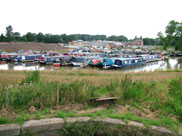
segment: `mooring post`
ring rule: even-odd
[[[6,108],[9,107],[9,103],[8,92],[8,88],[5,88],[5,102]]]
[[[57,89],[57,107],[59,104],[59,89]]]

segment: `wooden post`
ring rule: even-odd
[[[57,89],[57,107],[59,104],[59,89]]]
[[[9,107],[9,101],[8,94],[8,90],[9,89],[5,88],[5,104],[6,108]]]

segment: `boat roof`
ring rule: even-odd
[[[152,55],[146,54],[142,55],[136,55],[142,57],[149,56],[153,56],[157,54]]]
[[[131,60],[142,59],[140,58],[110,58],[108,59],[119,60],[123,60],[121,61],[127,60]]]

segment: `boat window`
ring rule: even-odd
[[[74,62],[84,62],[86,60],[83,58],[75,58],[71,61]]]
[[[123,62],[126,64],[130,64],[130,62],[131,61],[127,60]]]
[[[121,65],[122,63],[122,61],[120,60],[116,60],[115,63],[117,65]]]
[[[139,60],[135,60],[135,63],[139,62],[137,61]]]

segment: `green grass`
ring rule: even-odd
[[[30,115],[28,114],[24,114],[20,113],[15,119],[9,121],[16,123],[19,123],[17,124],[21,125],[25,122],[23,121],[26,121],[30,120]]]
[[[31,119],[40,119],[50,117],[61,117],[59,118],[73,117],[88,116],[93,118],[98,117],[109,117],[123,120],[127,122],[131,120],[137,121],[143,123],[145,126],[150,128],[151,125],[166,126],[170,128],[175,131],[177,131],[177,126],[181,126],[182,116],[182,77],[177,77],[171,80],[168,79],[161,82],[151,81],[146,82],[138,80],[133,81],[130,76],[126,75],[125,77],[120,79],[108,80],[108,83],[103,85],[97,85],[90,82],[86,80],[78,81],[77,80],[68,82],[61,83],[53,81],[51,82],[46,82],[40,81],[39,72],[35,70],[35,72],[26,73],[26,78],[16,85],[16,84],[10,87],[4,86],[0,88],[0,108],[5,107],[5,90],[8,89],[9,105],[17,114],[16,118],[8,118],[0,117],[0,124],[6,124],[12,122],[16,122],[22,125],[24,121]],[[73,104],[82,104],[84,108],[82,109],[85,110],[95,108],[95,105],[90,105],[90,98],[100,97],[101,96],[109,96],[118,97],[116,104],[124,106],[129,105],[127,113],[121,114],[116,111],[115,110],[114,106],[110,105],[108,109],[91,113],[79,114],[74,113],[72,110],[64,112],[65,111],[58,110],[57,109],[55,113],[51,113],[51,109],[53,109],[57,106]],[[159,114],[155,119],[149,119],[135,115],[130,108],[130,106],[134,107],[142,112],[144,112],[147,108],[151,113],[155,112]],[[29,106],[33,106],[37,109],[36,112],[29,113],[25,112],[31,107]],[[79,72],[69,72],[79,76],[85,76],[85,73]],[[176,121],[172,120],[171,117],[175,118]]]
[[[151,125],[159,126],[163,126],[168,128],[175,132],[178,132],[178,127],[182,124],[178,122],[169,118],[166,116],[160,116],[160,118],[158,119],[150,119],[142,117],[140,117],[134,114],[129,111],[123,114],[121,114],[115,111],[114,107],[110,107],[104,110],[98,111],[91,113],[87,113],[77,114],[71,111],[66,111],[66,112],[59,110],[58,110],[50,117],[54,117],[63,118],[65,121],[67,117],[91,117],[91,119],[95,119],[97,117],[107,117],[115,119],[123,120],[124,122],[128,124],[130,120],[131,121],[136,121],[144,124],[146,128],[151,128]],[[50,113],[45,108],[45,110],[30,114],[31,115],[27,114],[20,113],[15,119],[1,118],[0,119],[0,124],[18,123],[21,125],[26,121],[31,119],[42,119],[46,117],[49,117]],[[34,116],[34,118],[31,117]]]
[[[0,124],[8,124],[9,123],[9,119],[4,117],[2,118],[0,118]]]
[[[57,111],[56,116],[57,117],[61,118],[72,117],[76,117],[76,114],[70,111],[66,112],[61,111]]]

